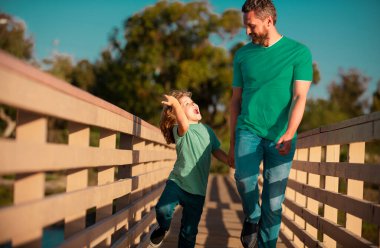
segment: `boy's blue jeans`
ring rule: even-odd
[[[161,228],[168,230],[174,213],[175,207],[179,204],[183,207],[180,232],[178,240],[178,247],[182,248],[193,247],[195,246],[196,236],[198,232],[198,225],[202,214],[205,197],[200,195],[191,194],[181,189],[176,183],[171,180],[168,180],[164,190],[155,208],[156,212],[156,218],[158,223]]]
[[[237,129],[236,131],[235,148],[235,164],[236,168],[235,175],[236,184],[242,200],[243,210],[247,221],[254,223],[259,223],[259,247],[276,247],[279,232],[281,223],[282,208],[282,204],[289,174],[295,150],[295,138],[292,142],[292,147],[290,153],[284,156],[280,155],[276,147],[276,142],[262,138],[250,131]],[[262,160],[263,162],[263,176],[264,180],[262,192],[262,206],[259,205],[259,194],[258,185],[259,167]]]

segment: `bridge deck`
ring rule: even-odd
[[[242,226],[242,222],[244,218],[239,196],[233,179],[228,176],[210,175],[209,179],[208,190],[206,197],[206,201],[199,227],[199,232],[197,236],[196,247],[215,248],[227,247],[234,248],[242,247],[240,240],[240,234]],[[177,242],[178,232],[180,228],[181,209],[179,208],[176,212],[174,217],[167,237],[161,247],[168,248],[172,248],[177,247]],[[279,242],[277,246],[279,248],[283,248],[286,246],[283,243]]]

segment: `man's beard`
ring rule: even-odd
[[[251,35],[252,41],[255,44],[263,46],[268,46],[269,40],[269,35],[267,30],[266,32],[259,34],[253,34]]]

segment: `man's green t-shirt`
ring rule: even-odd
[[[259,136],[276,142],[286,131],[288,125],[288,121],[293,92],[293,84],[295,80],[312,81],[313,74],[311,53],[307,47],[293,40],[283,36],[279,41],[269,47],[265,47],[250,43],[244,46],[237,51],[234,58],[234,70],[233,87],[242,87],[242,98],[241,111],[237,121],[236,129],[247,129],[252,131]]]
[[[174,125],[173,132],[176,146],[177,158],[172,171],[169,176],[169,179],[175,182],[180,188],[189,193],[199,195],[205,196],[206,192],[211,161],[212,152],[220,147],[220,143],[212,129],[207,125],[199,123],[200,124],[190,124],[187,132],[182,136],[178,136],[178,125]]]

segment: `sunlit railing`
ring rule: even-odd
[[[0,138],[0,186],[6,184],[11,192],[11,201],[0,207],[0,245],[11,246],[42,247],[48,237],[55,237],[53,246],[70,247],[127,247],[131,246],[146,247],[154,218],[152,209],[158,198],[175,158],[175,152],[172,146],[166,145],[158,129],[135,116],[20,61],[0,51],[0,107],[11,109],[17,113],[16,130],[14,135],[9,138]],[[380,129],[380,111],[337,124],[323,127],[303,133],[298,136],[297,149],[288,184],[283,210],[283,221],[280,234],[281,241],[288,247],[378,247],[378,240],[371,242],[363,236],[363,225],[371,225],[379,233],[380,217],[379,193],[380,177],[379,151]],[[58,141],[50,137],[56,126],[60,126],[60,135],[64,137]],[[376,198],[366,198],[364,192],[371,187]]]
[[[295,158],[289,178],[283,210],[283,221],[280,236],[285,244],[289,247],[353,247],[378,247],[379,243],[374,244],[363,238],[363,225],[369,226],[377,232],[377,241],[378,243],[380,220],[379,189],[380,181],[379,146],[380,134],[380,111],[333,125],[326,126],[303,133],[298,136],[297,147]],[[364,199],[364,190],[371,190],[373,195]],[[371,156],[377,158],[371,162]]]
[[[0,208],[0,245],[34,247],[40,247],[54,228],[58,229],[54,246],[73,247],[113,246],[115,247],[146,246],[155,216],[152,210],[158,198],[176,156],[173,147],[167,146],[158,129],[135,116],[18,60],[0,51],[0,107],[9,108],[18,113],[14,138],[0,138],[0,177],[10,183],[13,196],[10,203]],[[64,140],[56,144],[47,138],[54,123],[61,123]],[[50,191],[48,185],[61,185],[58,192]]]

